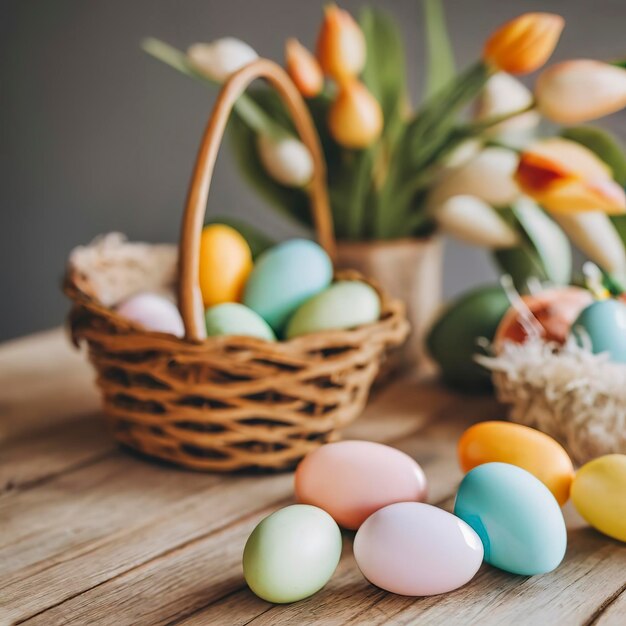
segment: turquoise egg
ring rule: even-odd
[[[296,504],[279,510],[262,520],[256,527],[246,542],[243,557],[243,568],[245,580],[253,592],[262,599],[276,603],[290,603],[309,597],[318,591],[328,582],[335,570],[341,556],[342,540],[340,529],[331,516],[323,510],[312,505]]]
[[[280,244],[266,251],[259,256],[246,284],[243,303],[257,313],[270,324],[274,331],[280,332],[289,318],[305,301],[322,291],[331,283],[333,272],[332,263],[326,252],[317,244],[311,241],[300,239],[295,239]]]
[[[556,568],[564,557],[567,541],[566,528],[561,510],[554,496],[542,482],[524,469],[510,464],[493,462],[481,465],[468,472],[459,486],[453,512],[472,527],[480,537],[484,546],[484,560],[497,568],[519,575],[534,575],[549,572]]]
[[[378,320],[380,315],[380,299],[375,289],[362,281],[338,281],[319,294],[306,301],[295,313],[288,323],[286,335],[289,338],[330,329],[347,329]]]
[[[222,303],[206,309],[205,317],[207,336],[222,336],[227,335],[250,336],[272,341],[276,340],[274,332],[264,319],[249,308],[239,303]]]
[[[626,363],[626,304],[614,299],[610,298],[604,300],[596,301],[583,310],[572,326],[572,334],[579,345],[584,346],[590,342],[593,353],[608,352],[612,361]]]

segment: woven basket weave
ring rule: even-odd
[[[178,249],[173,246],[128,243],[113,234],[71,254],[64,289],[74,303],[69,320],[74,343],[86,341],[104,402],[104,411],[116,440],[143,453],[190,468],[213,471],[231,471],[254,468],[289,469],[309,451],[338,437],[338,430],[356,418],[363,409],[371,385],[387,350],[402,343],[409,331],[402,304],[378,290],[382,303],[380,321],[349,330],[326,331],[283,342],[270,342],[248,337],[206,337],[198,276],[200,238],[211,177],[228,117],[236,100],[255,78],[265,78],[277,89],[291,113],[298,132],[313,157],[315,169],[309,191],[318,239],[333,259],[335,246],[325,183],[325,168],[317,135],[305,105],[294,85],[279,66],[262,58],[234,74],[220,92],[201,145],[188,196]],[[178,301],[185,328],[185,339],[142,329],[117,314],[112,306],[139,290],[166,291],[177,288]],[[354,272],[341,272],[335,278],[364,279]]]

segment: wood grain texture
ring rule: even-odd
[[[0,399],[11,411],[2,414],[0,432],[12,434],[2,442],[0,477],[0,624],[185,624],[476,624],[600,624],[610,626],[626,623],[626,546],[590,530],[568,505],[565,510],[569,531],[569,548],[564,562],[554,573],[530,578],[510,575],[485,565],[468,585],[450,594],[426,598],[406,598],[389,594],[366,583],[351,556],[352,533],[344,533],[344,553],[337,571],[325,589],[310,599],[292,605],[274,606],[255,597],[243,583],[240,560],[245,539],[258,521],[277,508],[293,501],[292,474],[222,476],[182,471],[133,456],[113,445],[102,425],[92,391],[67,387],[89,385],[84,363],[74,355],[58,331],[0,347],[0,375],[9,374],[14,385]],[[503,411],[488,398],[455,396],[430,383],[401,380],[376,393],[364,416],[352,426],[347,436],[388,442],[418,459],[429,477],[429,501],[450,509],[460,475],[454,450],[459,433],[476,420],[497,418]],[[34,353],[42,356],[32,375],[40,381],[30,381],[28,363]],[[11,360],[21,364],[19,374],[9,372]],[[21,421],[19,427],[6,428],[6,421]],[[48,409],[52,424],[45,422]]]

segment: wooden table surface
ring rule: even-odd
[[[143,460],[118,448],[105,431],[90,371],[82,356],[71,350],[61,331],[52,331],[0,346],[0,623],[55,624],[311,624],[559,624],[626,624],[626,546],[590,530],[566,507],[570,542],[564,562],[552,573],[531,578],[511,575],[484,565],[471,583],[451,594],[415,599],[392,595],[366,583],[351,556],[351,534],[344,534],[344,555],[331,582],[316,596],[293,605],[275,606],[254,597],[242,579],[241,556],[245,540],[258,521],[276,509],[293,502],[292,475],[224,476],[188,472]],[[459,434],[474,421],[501,416],[502,412],[490,398],[470,398],[452,395],[433,384],[400,381],[376,393],[364,415],[350,428],[349,436],[386,442],[416,457],[428,476],[431,502],[450,509],[460,477],[454,449]]]

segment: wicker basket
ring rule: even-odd
[[[297,131],[312,154],[315,170],[309,192],[318,239],[333,259],[335,247],[325,181],[325,167],[319,141],[307,109],[293,83],[279,66],[263,58],[236,72],[221,89],[201,144],[190,186],[178,250],[174,246],[128,243],[113,234],[71,254],[64,289],[74,303],[69,321],[74,342],[86,341],[103,398],[105,414],[116,440],[147,455],[190,468],[213,471],[230,471],[253,468],[288,469],[309,451],[338,437],[337,431],[356,418],[363,409],[372,382],[387,349],[400,344],[409,332],[402,304],[380,292],[382,305],[380,321],[349,330],[328,331],[274,343],[248,337],[206,337],[201,296],[198,285],[198,258],[207,197],[219,146],[234,102],[254,79],[264,77],[281,95],[293,118]],[[119,316],[111,307],[138,290],[165,290],[177,288],[179,306],[185,328],[185,339],[144,330]],[[358,278],[357,273],[343,272],[336,278]]]
[[[626,454],[626,365],[610,361],[606,355],[592,353],[588,348],[580,347],[570,340],[564,347],[538,339],[534,338],[524,344],[505,341],[496,357],[477,357],[478,361],[490,369],[499,401],[510,405],[509,417],[513,421],[539,429],[560,441],[577,463],[582,464],[601,455],[616,453]]]

